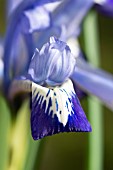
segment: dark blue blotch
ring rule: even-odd
[[[62,112],[63,111],[58,112],[61,114]]]
[[[58,104],[57,99],[55,99],[56,107],[56,111],[58,111]]]
[[[33,92],[33,96],[34,95],[37,89],[35,88]],[[39,92],[38,91],[38,93],[39,93]]]
[[[36,102],[39,94],[39,92],[38,92],[35,97],[34,97],[33,93],[32,95],[34,98],[34,103]]]
[[[72,102],[70,98],[68,98],[69,102],[71,103]]]
[[[50,97],[49,100],[48,105],[46,113],[49,115],[51,106],[52,106],[52,102]]]
[[[41,98],[41,96],[39,96],[37,100],[36,98],[35,102],[34,100],[33,103],[35,110],[37,106],[38,105]]]
[[[42,107],[44,111],[46,108],[46,100],[45,99]]]
[[[47,98],[50,92],[50,89],[49,89],[47,94],[46,96]]]
[[[45,97],[41,96],[40,103],[41,104],[43,100],[43,98]]]

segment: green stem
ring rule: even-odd
[[[102,170],[103,168],[103,118],[102,107],[99,101],[96,97],[92,96],[90,96],[89,95],[88,100],[89,119],[89,120],[92,126],[93,131],[91,132],[93,133],[89,134],[89,145],[88,162],[88,170]],[[93,65],[98,66],[100,65],[99,56],[99,48],[98,29],[97,16],[96,12],[92,11],[90,13],[85,20],[84,25],[84,33],[85,49],[88,59]]]
[[[6,103],[5,99],[1,96],[0,97],[0,169],[3,170],[7,170],[9,162],[9,155],[10,149],[9,151],[10,146],[9,148],[10,138],[11,122],[10,112]]]
[[[41,148],[42,140],[38,141],[33,141],[32,137],[30,135],[29,138],[30,142],[29,140],[29,146],[26,158],[25,165],[23,170],[31,170],[32,169],[33,170],[36,163],[37,161],[38,164],[36,168],[38,170],[40,166],[40,160],[41,162],[39,155],[42,153],[40,149]]]
[[[18,112],[17,115],[16,119],[13,123],[12,129],[11,144],[11,158],[8,170],[22,170],[24,166],[24,162],[26,158],[27,151],[29,142],[28,141],[29,124],[29,111],[28,107],[29,109],[28,101],[27,101],[25,102],[24,102],[22,106]]]

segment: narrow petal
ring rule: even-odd
[[[24,90],[30,92],[31,90],[31,105],[30,103],[31,109],[31,129],[34,140],[37,140],[46,136],[47,136],[62,132],[86,132],[91,131],[91,127],[86,117],[77,97],[74,91],[72,83],[70,80],[67,81],[59,87],[43,87],[39,85],[28,80],[23,80],[18,84],[18,83],[18,79],[17,82],[15,82],[15,86],[13,83],[12,89],[16,88],[17,90],[17,83],[18,85],[18,90],[19,92],[24,89]]]
[[[23,0],[7,0],[7,6],[8,16],[11,15],[12,11],[13,11],[20,5]]]
[[[4,51],[3,42],[2,38],[0,38],[0,87],[3,81],[3,75],[4,69],[3,56]]]
[[[78,57],[75,71],[71,77],[75,84],[79,85],[80,88],[86,92],[87,92],[96,96],[108,107],[113,110],[113,76],[110,74],[102,70],[95,68],[86,62],[82,59],[82,60],[79,58]]]
[[[4,39],[0,38],[0,58],[3,58],[4,49],[4,45],[3,40]]]

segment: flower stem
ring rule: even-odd
[[[15,121],[13,121],[12,131],[11,140],[11,146],[10,144],[11,151],[11,155],[10,162],[8,170],[23,170],[24,164],[24,160],[25,162],[28,146],[29,142],[28,141],[29,123],[29,111],[28,107],[29,109],[28,101],[26,101],[22,106],[19,111],[18,110],[17,116]]]
[[[5,100],[1,95],[0,98],[0,169],[3,170],[7,170],[9,162],[9,155],[10,149],[9,151],[10,135],[11,119],[10,111],[11,110],[9,110]]]
[[[88,100],[89,120],[92,126],[93,131],[91,132],[93,133],[89,134],[89,148],[88,157],[88,170],[102,170],[103,168],[103,118],[102,107],[100,102],[97,98],[93,96],[89,96],[88,99]],[[87,17],[86,18],[84,24],[84,33],[85,49],[88,59],[93,65],[98,66],[100,65],[99,54],[99,47],[98,30],[97,15],[95,11],[91,11]]]
[[[38,156],[41,154],[40,149],[42,141],[41,140],[39,141],[33,141],[32,137],[30,135],[29,140],[29,146],[25,162],[25,165],[23,170],[29,170],[34,169],[36,161],[37,163],[38,161],[38,167],[35,168],[38,170],[38,168],[40,165],[40,159],[38,159]]]

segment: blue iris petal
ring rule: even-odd
[[[113,17],[113,0],[100,0],[99,3],[97,3],[97,6],[96,7],[97,7],[97,9],[104,14],[108,15],[108,16],[112,16]],[[98,2],[98,1],[97,1]]]
[[[37,140],[46,136],[51,135],[62,132],[84,132],[91,131],[91,127],[86,117],[82,108],[81,107],[77,97],[73,89],[72,84],[70,80],[66,81],[61,87],[56,87],[52,89],[49,89],[44,87],[40,87],[36,84],[32,84],[32,91],[31,110],[31,127],[32,135],[35,140]],[[49,90],[49,95],[48,93]]]
[[[24,92],[31,92],[31,99],[30,97],[31,102],[30,107],[31,105],[31,129],[34,140],[37,140],[46,136],[47,136],[62,132],[89,132],[91,131],[91,127],[86,117],[77,97],[74,91],[73,86],[71,80],[68,80],[59,87],[43,87],[27,79],[23,78],[14,81],[12,85],[13,95],[14,95],[19,92],[23,91]]]
[[[0,38],[0,58],[3,58],[4,48],[4,43],[2,38]]]
[[[73,0],[73,3],[72,0],[67,0],[60,4],[59,6],[54,12],[53,16],[52,17],[52,28],[42,33],[38,38],[38,48],[40,48],[47,40],[50,36],[55,35],[58,37],[62,36],[61,35],[62,30],[62,26],[64,29],[64,26],[66,30],[62,40],[64,41],[68,39],[68,38],[72,36],[77,37],[79,34],[81,29],[81,25],[84,18],[87,13],[93,5],[94,4],[93,0]]]
[[[78,36],[78,35],[80,28],[82,22],[85,16],[92,6],[93,4],[93,0],[73,0],[73,2],[70,0],[65,1],[61,6],[60,4],[60,6],[56,11],[54,18],[54,23],[53,25],[61,27],[59,26],[64,25],[65,25],[67,32],[66,31],[67,37],[67,38],[71,36]]]
[[[78,57],[75,71],[72,76],[73,77],[71,77],[74,82],[79,85],[80,88],[84,90],[84,91],[92,94],[96,96],[107,106],[111,109],[113,110],[113,76],[107,73],[106,72],[99,69],[95,68],[94,67],[90,65],[82,59],[82,60],[79,58]]]
[[[17,1],[13,0],[7,0],[8,12],[10,15],[15,9],[16,11],[19,6],[20,10],[23,9],[23,11],[29,8],[31,8],[38,5],[42,5],[47,3],[51,3],[59,1],[62,1],[60,0],[25,0],[27,1],[21,0],[15,0]]]
[[[31,33],[38,30],[42,30],[50,26],[50,19],[49,12],[42,6],[38,7],[36,7],[36,8],[25,11],[24,10],[24,15],[23,15],[21,23],[22,31],[25,33]]]
[[[21,29],[22,17],[24,12],[27,11],[31,10],[31,11],[37,7],[43,5],[47,3],[54,2],[57,0],[25,0],[27,1],[22,1],[16,5],[15,9],[12,11],[9,20],[9,22],[6,33],[5,45],[4,48],[5,48],[4,53],[4,75],[5,91],[7,91],[7,89],[10,83],[12,76],[11,78],[10,72],[14,72],[12,71],[10,71],[10,66],[11,60],[10,62],[11,54],[11,53],[15,36],[16,32],[15,30],[17,30],[19,26]],[[27,41],[26,42],[28,50],[28,57],[30,60],[33,52],[32,44],[33,45],[32,37],[28,35],[28,39],[26,36]],[[30,21],[28,26],[31,26],[31,28],[29,27],[30,30],[36,30],[36,26],[35,28],[34,25],[31,24],[31,21]],[[38,27],[39,29],[39,25],[40,25],[39,23]],[[43,28],[44,30],[44,26],[43,24]],[[15,1],[12,2],[15,3]],[[47,22],[46,25],[47,27]],[[29,38],[29,43],[28,41]],[[31,14],[30,15],[31,17]],[[42,21],[41,22],[42,24]],[[25,31],[25,28],[24,29]]]
[[[13,42],[13,47],[11,51],[10,62],[10,66],[13,72],[13,75],[14,77],[23,73],[24,71],[25,73],[25,69],[27,65],[29,59],[28,58],[28,52],[27,47],[25,41],[25,37],[17,30],[16,29],[17,34],[16,32]]]
[[[7,7],[8,15],[10,16],[13,11],[23,2],[21,1],[25,1],[23,0],[7,0]]]
[[[3,59],[3,55],[4,51],[3,42],[2,38],[0,38],[0,86],[1,86],[3,79],[3,74],[4,66]]]

